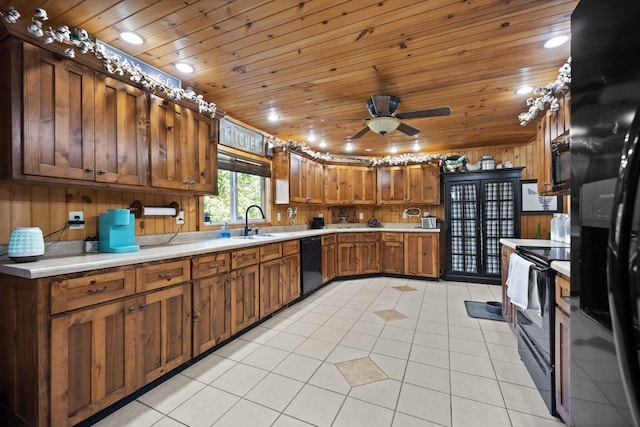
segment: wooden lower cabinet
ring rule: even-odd
[[[281,258],[272,261],[264,262],[260,265],[260,318],[264,317],[280,309],[283,305],[283,294],[282,290],[283,284],[283,262]]]
[[[230,321],[231,298],[230,293],[230,280],[228,272],[196,280],[193,285],[193,355],[195,357],[225,340],[231,336]]]
[[[381,272],[392,274],[404,274],[404,252],[403,233],[386,233],[382,233],[381,242]]]
[[[420,232],[418,233],[404,233],[404,274],[414,276],[420,276],[434,278],[439,278],[439,233],[434,233]]]
[[[507,287],[506,283],[507,281],[510,258],[510,255],[515,252],[515,249],[503,245],[501,251],[501,271],[502,277],[501,281],[502,285],[502,315],[506,322],[507,322],[514,333],[516,332],[516,306],[510,302],[510,299],[507,294]]]
[[[336,234],[322,236],[322,282],[323,284],[328,282],[337,276],[337,268],[336,259],[337,255],[336,238]]]
[[[282,262],[281,279],[282,277],[282,300],[284,306],[300,297],[301,289],[301,281],[300,277],[301,271],[300,257],[299,253],[294,254],[283,257]]]
[[[260,310],[260,287],[259,276],[260,268],[258,264],[232,271],[230,276],[231,284],[231,306],[230,310],[231,326],[231,334],[234,335],[259,320]]]
[[[95,306],[64,314],[51,320],[51,425],[60,426],[76,424],[93,414],[119,400],[185,362],[191,358],[191,285],[187,283],[121,301]]]
[[[337,254],[337,276],[345,276],[378,273],[380,270],[380,246],[378,233],[347,233],[338,235]]]

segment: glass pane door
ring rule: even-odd
[[[467,184],[454,184],[450,186],[450,204],[451,219],[450,223],[451,235],[451,269],[455,272],[478,273],[479,269],[478,246],[479,239],[478,226],[479,217],[478,212],[479,208],[477,196],[477,188],[475,183]]]
[[[514,237],[516,232],[515,227],[515,185],[514,181],[504,181],[500,182],[483,182],[484,202],[483,210],[484,224],[483,231],[484,229],[483,249],[485,264],[485,273],[499,275],[501,258],[499,239],[505,237]]]

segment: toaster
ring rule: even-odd
[[[433,229],[437,228],[437,217],[422,217],[421,220],[421,228],[426,229]]]

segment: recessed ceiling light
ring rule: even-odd
[[[550,39],[546,42],[544,43],[544,47],[547,48],[554,48],[559,46],[563,44],[569,40],[569,36],[565,35],[560,35],[562,36],[557,36]]]
[[[420,150],[420,146],[418,142],[415,142],[413,146],[413,151],[417,151],[416,152]]]
[[[366,147],[365,152],[371,152],[374,150],[371,148],[367,148]]]
[[[268,120],[272,122],[275,122],[280,120],[280,116],[275,113],[276,112],[271,112],[268,116]]]
[[[327,144],[325,140],[322,140],[319,145],[322,148],[326,148],[327,146]]]
[[[394,145],[390,148],[390,152],[394,154],[397,153],[398,150],[396,146]]]
[[[311,131],[308,135],[308,138],[307,138],[309,142],[314,142],[316,141],[316,137]]]
[[[516,90],[516,94],[521,95],[530,93],[533,89],[532,87],[528,86],[524,86]]]
[[[348,151],[352,151],[353,149],[354,148],[352,143],[347,143],[345,147],[345,150]]]
[[[184,73],[192,73],[194,72],[194,68],[190,65],[185,63],[176,63],[175,66],[178,70]]]
[[[121,32],[120,34],[120,38],[127,42],[132,44],[139,45],[143,43],[145,41],[140,36],[132,32]]]

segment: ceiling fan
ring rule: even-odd
[[[358,120],[362,120],[367,121],[367,126],[348,139],[357,139],[361,137],[371,130],[383,136],[397,129],[407,135],[412,136],[418,134],[420,130],[403,122],[404,119],[446,116],[451,115],[451,108],[447,106],[403,112],[395,113],[399,104],[399,100],[396,96],[382,95],[373,95],[366,103],[367,109],[373,118],[347,119],[324,119],[321,121]]]

